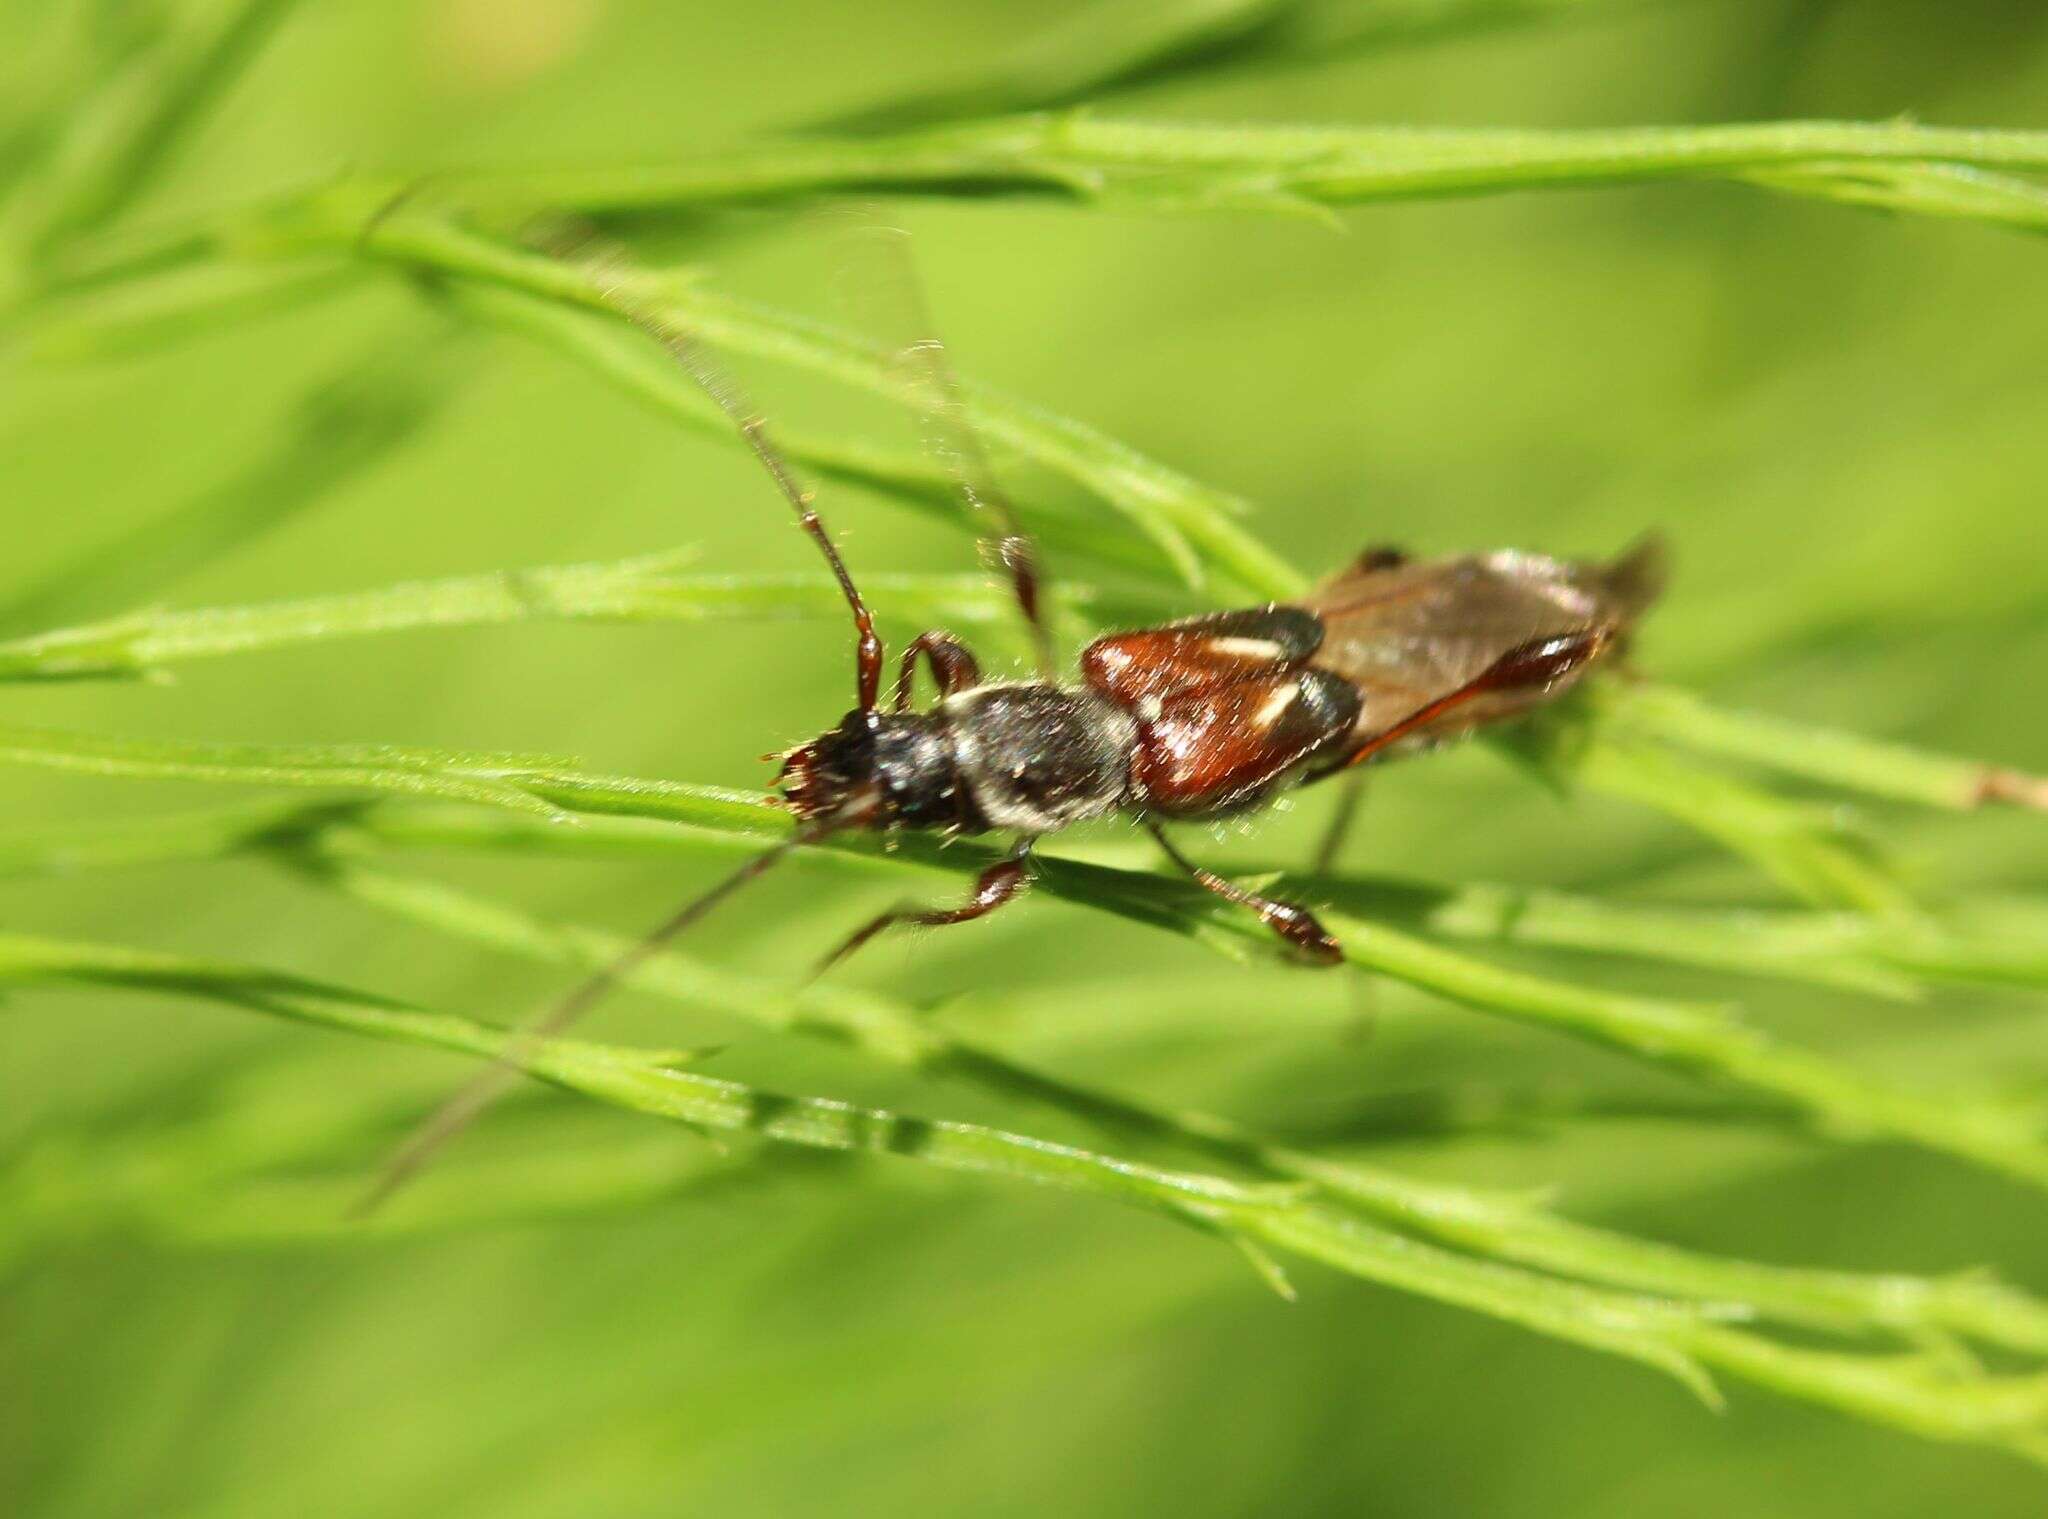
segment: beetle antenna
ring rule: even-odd
[[[851,611],[856,628],[857,690],[860,710],[873,710],[878,702],[885,655],[871,613],[816,510],[813,492],[803,481],[769,431],[766,420],[731,376],[713,361],[695,336],[633,291],[635,276],[621,251],[609,245],[581,263],[597,282],[599,303],[659,343],[729,419],[797,515],[799,525],[819,547]],[[566,251],[569,240],[558,235],[553,241]]]
[[[693,899],[627,949],[596,970],[514,1035],[496,1061],[445,1100],[398,1145],[386,1162],[375,1183],[350,1211],[351,1219],[369,1216],[477,1119],[491,1103],[518,1080],[523,1062],[543,1040],[560,1034],[592,1010],[606,995],[662,948],[798,848],[815,843],[842,825],[842,814],[796,832],[750,859]]]

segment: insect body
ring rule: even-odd
[[[925,633],[906,648],[890,711],[858,706],[832,731],[789,752],[780,779],[787,804],[807,826],[1015,832],[1019,849],[983,875],[972,900],[960,908],[892,913],[870,923],[839,952],[843,955],[894,922],[954,923],[982,916],[1015,895],[1027,879],[1022,858],[1035,837],[1118,811],[1144,819],[1176,862],[1211,889],[1253,908],[1287,941],[1320,962],[1338,959],[1338,947],[1307,909],[1257,896],[1186,863],[1158,831],[1163,821],[1220,817],[1256,807],[1280,789],[1330,776],[1393,750],[1435,742],[1520,713],[1566,688],[1620,644],[1657,589],[1658,549],[1648,542],[1611,564],[1571,564],[1511,551],[1429,562],[1374,549],[1296,604],[1268,604],[1100,638],[1081,654],[1079,683],[981,683],[975,658],[946,633]],[[918,659],[928,660],[941,696],[925,713],[906,710]]]
[[[851,612],[856,634],[856,705],[835,728],[785,754],[779,784],[798,829],[674,913],[617,960],[588,977],[526,1027],[524,1038],[559,1032],[584,1014],[624,975],[794,849],[851,829],[1012,833],[1016,847],[981,874],[968,901],[954,907],[902,908],[872,919],[826,960],[829,966],[897,922],[939,926],[980,919],[1027,886],[1031,843],[1074,823],[1119,812],[1139,817],[1174,863],[1208,889],[1253,911],[1294,948],[1322,964],[1339,960],[1340,948],[1307,908],[1259,895],[1187,861],[1162,831],[1166,821],[1220,817],[1254,808],[1283,787],[1318,780],[1403,747],[1425,744],[1519,713],[1559,692],[1620,646],[1657,591],[1659,554],[1651,542],[1608,564],[1575,564],[1511,552],[1425,562],[1377,548],[1297,602],[1218,613],[1100,638],[1083,650],[1077,683],[1055,680],[1036,552],[995,485],[937,342],[921,335],[898,352],[964,505],[990,523],[989,557],[1007,573],[1038,653],[1039,680],[984,684],[974,655],[949,633],[925,632],[905,647],[888,711],[880,703],[885,654],[871,614],[804,488],[753,408],[685,333],[643,297],[615,259],[584,267],[588,299],[660,342],[728,416],[823,555]],[[372,1208],[474,1118],[512,1076],[504,1062],[448,1101],[401,1146],[361,1208]],[[912,682],[921,662],[930,669],[940,696],[929,710],[911,711]]]

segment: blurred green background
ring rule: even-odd
[[[0,1506],[20,1515],[1449,1514],[2039,1515],[2041,1477],[2003,1456],[1918,1442],[1739,1387],[1721,1416],[1641,1369],[1304,1267],[1290,1308],[1220,1245],[1099,1203],[869,1161],[762,1164],[686,1190],[705,1146],[628,1116],[534,1097],[493,1116],[459,1161],[542,1154],[646,1175],[644,1203],[359,1240],[223,1250],[86,1209],[11,1265],[0,1312]],[[1652,524],[1672,537],[1676,583],[1641,641],[1642,664],[1726,701],[2038,769],[2048,764],[2048,555],[2042,545],[2048,295],[2038,240],[1707,185],[1391,205],[1319,220],[1124,216],[1017,202],[901,205],[957,364],[1258,502],[1261,535],[1312,570],[1374,542],[1606,553]],[[373,288],[129,360],[0,369],[1,594],[178,507],[264,454],[320,384],[394,360],[440,399],[428,426],[313,507],[142,598],[198,607],[693,545],[705,570],[810,569],[809,551],[742,456],[664,425],[544,351],[449,329],[400,290]],[[298,8],[132,211],[138,222],[237,201],[335,172],[652,160],[860,107],[997,63],[1071,4],[721,6],[641,0],[365,0]],[[1813,116],[2047,126],[2048,11],[2022,0],[1700,0],[1458,32],[1299,69],[1170,84],[1118,108],[1193,119],[1569,126]],[[386,742],[572,753],[593,769],[754,787],[761,754],[824,726],[845,705],[846,642],[836,624],[534,625],[354,641],[194,666],[173,685],[12,688],[9,718],[102,732],[265,742]],[[975,930],[879,946],[848,973],[1073,1077],[1313,1134],[1383,1095],[1468,1083],[1663,1090],[1622,1061],[1380,987],[1368,1036],[1346,989],[1275,966],[1235,967],[1127,923],[1038,900]],[[1574,1213],[1694,1246],[1774,1260],[1941,1271],[1982,1262],[2048,1291],[2048,1237],[2038,1195],[1899,1149],[1828,1150],[1768,1129],[1605,1122],[1381,1145],[1403,1164],[1481,1185],[1555,1186]],[[451,1057],[352,1043],[168,999],[21,991],[0,1020],[0,1144],[104,1143],[145,1197],[155,1133],[226,1113],[289,1127],[293,1092],[421,1101],[463,1072]],[[555,979],[347,907],[251,862],[0,882],[9,929],[259,961],[489,1017],[516,1017]],[[1348,859],[1357,869],[1687,900],[1777,900],[1768,886],[1668,823],[1595,798],[1562,804],[1476,748],[1386,773]],[[1905,1008],[1806,990],[1741,988],[1759,1024],[1915,1080],[1986,1060],[2019,1083],[2042,1076],[2037,998],[1971,989]],[[631,996],[599,1022],[606,1038],[731,1045],[709,1068],[769,1086],[1005,1121],[988,1102]],[[635,928],[703,878],[675,863],[447,858],[434,872],[566,917]],[[787,978],[891,893],[792,868],[696,946],[719,962]],[[2037,821],[1897,815],[1878,826],[1930,889],[2048,887],[2048,844]],[[838,281],[825,228],[767,215],[720,218],[692,249],[723,288],[829,315]],[[217,802],[196,787],[2,771],[0,815],[27,824]],[[838,491],[829,512],[855,569],[961,570],[964,543],[885,503]],[[36,0],[7,0],[0,94],[35,103],[92,27]],[[741,366],[774,415],[912,440],[911,425],[772,367]],[[1313,794],[1204,857],[1279,860],[1306,852],[1331,799]],[[1574,961],[1575,976],[1696,997],[1731,994],[1709,976]],[[281,1106],[238,1111],[243,1082]]]

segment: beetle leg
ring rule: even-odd
[[[1342,963],[1341,947],[1309,910],[1296,904],[1263,897],[1191,862],[1176,849],[1158,823],[1147,823],[1150,832],[1171,860],[1204,888],[1229,901],[1256,912],[1267,927],[1317,965],[1336,965]]]
[[[965,903],[955,908],[928,908],[906,905],[884,912],[863,926],[816,966],[814,977],[838,965],[876,936],[899,923],[934,928],[974,921],[986,916],[1013,899],[1030,884],[1029,855],[1031,840],[1021,840],[1009,856],[984,870],[977,879],[972,897]]]
[[[1355,824],[1366,787],[1367,772],[1355,769],[1346,772],[1339,783],[1341,793],[1313,857],[1313,869],[1318,874],[1326,874],[1333,868]]]
[[[918,659],[920,655],[928,661],[940,696],[946,697],[980,684],[980,673],[977,661],[965,645],[948,633],[934,630],[919,634],[903,651],[893,695],[893,710],[899,713],[908,709]]]
[[[1619,624],[1603,624],[1534,639],[1510,649],[1469,682],[1432,701],[1370,738],[1343,761],[1345,766],[1357,766],[1399,740],[1461,706],[1490,692],[1522,689],[1549,690],[1607,651],[1622,633]]]
[[[1369,546],[1359,554],[1353,563],[1350,574],[1364,574],[1404,567],[1410,562],[1410,555],[1405,549],[1391,545],[1380,544]]]
[[[1041,677],[1051,683],[1058,675],[1045,599],[1046,578],[1037,547],[1020,524],[1008,498],[999,485],[981,439],[973,425],[944,344],[937,338],[922,283],[910,257],[908,235],[897,228],[871,226],[864,241],[869,257],[870,297],[894,304],[876,307],[895,346],[895,361],[922,422],[928,450],[945,469],[962,503],[983,528],[983,556],[1008,578],[1019,611],[1029,630]]]
[[[1048,618],[1042,603],[1043,574],[1034,541],[1018,529],[1006,503],[997,508],[1006,530],[1000,538],[992,540],[987,553],[1009,577],[1016,602],[1030,632],[1041,676],[1050,681],[1056,678],[1058,670]],[[983,500],[1000,500],[984,491]]]

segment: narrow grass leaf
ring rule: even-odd
[[[1870,797],[1956,811],[1999,802],[2048,811],[2048,779],[1771,716],[1716,707],[1692,693],[1666,686],[1640,685],[1617,686],[1600,694],[1602,720],[1678,747]]]
[[[1425,935],[1505,948],[1561,949],[1683,965],[1904,999],[1928,981],[2048,986],[2048,954],[2036,949],[2048,911],[2013,898],[1994,921],[1977,921],[1980,912],[1933,914],[1908,926],[1845,912],[1667,907],[1486,883],[1439,885],[1405,878],[1318,876],[1304,880],[1308,894],[1378,923],[1407,926]],[[0,875],[61,874],[84,869],[222,858],[291,843],[311,846],[339,838],[398,848],[445,848],[608,857],[671,857],[701,854],[708,843],[737,850],[754,847],[767,833],[711,834],[642,817],[589,815],[574,829],[459,804],[267,801],[237,807],[200,809],[114,821],[75,822],[0,832]],[[820,859],[863,869],[901,867],[871,854],[831,854]],[[755,797],[737,792],[736,824],[756,818]]]
[[[1373,0],[1183,0],[1136,9],[1099,1],[1020,46],[992,69],[831,119],[820,130],[888,132],[948,121],[1093,103],[1130,91],[1190,81],[1225,79],[1303,65],[1322,66],[1360,52],[1486,29],[1582,17],[1641,7],[1651,0]]]
[[[360,265],[328,255],[267,263],[202,263],[173,269],[160,277],[111,286],[108,290],[44,303],[21,316],[11,333],[0,330],[24,359],[40,362],[85,362],[127,357],[234,330],[344,290],[362,279]]]
[[[1563,187],[1713,179],[1760,185],[1774,191],[1926,215],[2037,224],[2033,203],[1923,171],[1954,168],[2031,173],[2048,169],[2048,133],[1935,127],[1906,122],[1779,121],[1750,124],[1563,130],[1325,126],[1213,125],[1042,113],[883,137],[788,140],[640,168],[478,176],[459,187],[458,196],[504,209],[555,207],[593,214],[647,214],[722,202],[788,199],[846,190],[952,194],[965,185],[1169,210],[1332,208],[1374,202]]]
[[[1350,962],[1470,1007],[1537,1024],[1668,1067],[1776,1098],[1838,1138],[1903,1140],[1979,1164],[2037,1186],[2048,1186],[2048,1144],[2035,1117],[1988,1100],[1917,1093],[1870,1079],[1817,1055],[1782,1044],[1712,1008],[1632,996],[1502,968],[1353,915],[1327,917]],[[388,790],[513,806],[655,818],[749,842],[786,837],[790,818],[757,795],[677,783],[439,757],[402,769],[369,762],[407,751],[309,751],[277,750],[141,744],[25,730],[0,731],[0,759],[115,775],[157,775]],[[1236,957],[1275,950],[1263,927],[1185,882],[1048,857],[1039,863],[1039,880],[1052,894],[1179,934]],[[994,858],[988,850],[910,837],[891,853],[896,861],[959,872],[983,869]],[[875,840],[854,840],[825,848],[874,851]]]
[[[1261,596],[1285,596],[1301,590],[1302,578],[1234,520],[1246,510],[1244,503],[1198,483],[1083,424],[1002,396],[972,381],[963,381],[963,398],[970,421],[993,441],[1089,490],[1123,515],[1167,554],[1190,584],[1200,584],[1205,563],[1221,568],[1242,591]],[[367,231],[359,193],[314,204],[282,234],[286,247],[353,247],[404,268],[501,286],[591,310],[608,311],[613,297],[597,271],[531,252],[456,224],[440,213],[394,214]],[[787,362],[893,399],[902,388],[888,354],[870,343],[767,308],[690,289],[672,278],[647,281],[638,298],[656,301],[673,320],[716,346]]]
[[[28,632],[144,605],[178,580],[309,511],[397,451],[431,422],[457,385],[456,353],[444,332],[379,342],[372,351],[307,392],[291,410],[279,435],[254,459],[209,489],[125,534],[106,541],[26,584],[0,593],[0,632]]]
[[[136,819],[71,822],[13,829],[0,836],[0,876],[64,875],[86,870],[227,858],[266,847],[281,834],[317,834],[337,816],[353,814],[356,802],[314,803],[292,798],[262,800],[237,806],[194,809]]]
[[[457,310],[539,342],[573,360],[656,413],[738,449],[746,446],[727,418],[665,352],[610,317],[510,287],[468,283],[448,288],[446,297]],[[976,527],[950,476],[923,452],[898,450],[853,438],[828,438],[778,423],[775,439],[797,465],[825,480],[873,492],[959,529]],[[1152,580],[1172,580],[1172,568],[1156,545],[1095,513],[1087,514],[1026,494],[1017,503],[1036,536],[1064,562],[1080,558]]]
[[[274,26],[290,11],[296,0],[206,0],[175,21],[162,45],[146,50],[71,107],[61,133],[40,171],[18,190],[0,224],[0,240],[31,262],[62,240],[77,237],[116,216],[180,146],[194,124],[223,97]]]
[[[1551,948],[1688,965],[1743,975],[1775,978],[1900,999],[1915,996],[1914,978],[1888,963],[1876,941],[1881,933],[1866,914],[1735,908],[1674,908],[1538,889],[1468,883],[1439,889],[1418,902],[1412,921],[1428,932],[1478,943]],[[1377,920],[1400,916],[1380,910],[1377,883],[1326,882],[1318,877],[1314,890],[1340,892],[1353,909]]]
[[[1885,1084],[1813,1053],[1788,1046],[1714,1008],[1629,995],[1503,968],[1348,913],[1325,915],[1351,963],[1469,1007],[1546,1027],[1666,1067],[1775,1098],[1836,1138],[1902,1140],[1984,1166],[2035,1186],[2048,1186],[2048,1143],[2035,1116],[1978,1096],[1925,1094]],[[1039,866],[1039,884],[1054,895],[1170,931],[1235,956],[1277,951],[1262,925],[1185,882],[1070,860],[1043,858]],[[519,778],[531,795],[572,810],[657,818],[748,842],[786,836],[788,815],[754,795],[674,783],[547,772]],[[981,870],[995,857],[983,847],[944,847],[912,836],[890,854],[891,862],[963,873]],[[827,854],[846,848],[873,851],[872,840],[824,846]]]
[[[171,779],[377,792],[475,802],[560,818],[562,811],[537,794],[529,780],[551,770],[549,759],[541,756],[413,749],[380,745],[348,746],[237,745],[119,738],[0,723],[0,763],[112,777]]]
[[[828,1039],[927,1075],[969,1082],[1002,1099],[1029,1101],[1128,1144],[1165,1141],[1205,1159],[1245,1168],[1276,1182],[1308,1182],[1406,1228],[1468,1250],[1559,1274],[1680,1298],[1742,1303],[1783,1322],[1842,1332],[1923,1335],[1954,1331],[2022,1351],[2048,1354],[2048,1305],[1979,1274],[1937,1279],[1784,1268],[1706,1255],[1569,1222],[1526,1200],[1492,1197],[1447,1184],[1414,1180],[1355,1159],[1335,1160],[1278,1144],[1211,1115],[1169,1115],[1023,1067],[975,1041],[952,1034],[885,995],[815,983],[790,988],[714,969],[691,957],[666,951],[632,970],[625,983],[696,1007],[711,1007],[779,1031]],[[373,908],[509,954],[587,971],[615,962],[633,942],[626,937],[539,921],[471,894],[329,857],[297,855],[315,879]]]
[[[1736,777],[1693,766],[1666,749],[1603,734],[1587,745],[1570,775],[1577,784],[1660,811],[1753,863],[1799,898],[1814,905],[1904,917],[1916,912],[1915,902],[1872,844],[1845,831],[1840,809],[1791,799],[1756,788]]]
[[[229,963],[8,935],[0,937],[0,979],[30,984],[76,983],[199,998],[358,1035],[513,1062],[530,1075],[598,1101],[707,1130],[751,1135],[785,1144],[890,1155],[943,1169],[1044,1184],[1123,1202],[1309,1256],[1350,1274],[1455,1304],[1664,1370],[1709,1398],[1713,1392],[1696,1360],[1673,1345],[1676,1330],[1710,1312],[1702,1307],[1613,1293],[1478,1261],[1403,1237],[1304,1198],[1298,1189],[1266,1187],[1188,1171],[1168,1170],[980,1125],[921,1118],[825,1099],[772,1093],[674,1068],[637,1051],[567,1040],[536,1040],[456,1016],[422,1011],[334,986]]]
[[[362,1036],[514,1061],[531,1076],[598,1101],[706,1130],[754,1136],[780,1144],[889,1155],[948,1170],[1040,1183],[1135,1205],[1325,1263],[1344,1273],[1443,1301],[1663,1370],[1711,1401],[1718,1401],[1707,1366],[1929,1437],[1982,1443],[2048,1462],[2048,1379],[2042,1375],[1992,1376],[1949,1358],[1849,1354],[1788,1345],[1723,1322],[1739,1308],[1616,1293],[1470,1257],[1391,1231],[1289,1188],[1276,1189],[1191,1171],[1166,1169],[982,1125],[919,1118],[820,1098],[782,1095],[677,1069],[661,1054],[565,1040],[531,1040],[488,1025],[258,968],[105,946],[0,935],[0,978],[21,983],[98,985],[203,999]]]
[[[535,620],[674,622],[845,619],[845,603],[836,582],[822,572],[763,575],[685,575],[677,568],[695,555],[685,550],[619,561],[529,569],[408,583],[370,591],[247,606],[174,611],[152,610],[99,623],[0,642],[0,682],[119,678],[160,673],[183,662],[401,631],[498,625]],[[863,588],[879,617],[919,629],[940,624],[1006,635],[1014,633],[1015,597],[983,576],[863,575]],[[1063,617],[1086,624],[1159,615],[1159,602],[1134,595],[1116,596],[1066,581],[1047,590],[1047,600]]]

